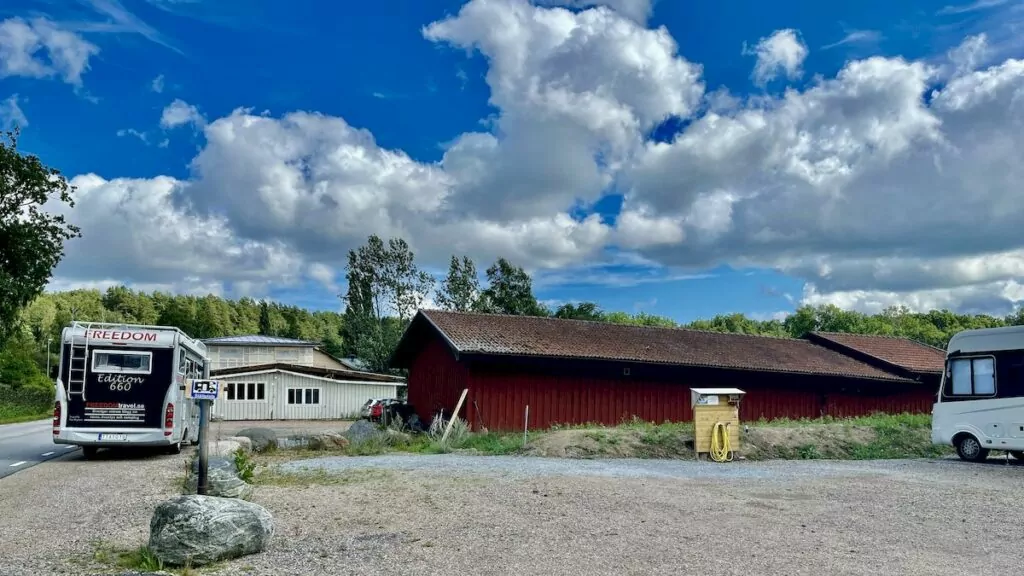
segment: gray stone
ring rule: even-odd
[[[343,450],[349,447],[350,441],[340,433],[336,432],[325,432],[308,437],[307,447],[313,450]]]
[[[256,504],[236,499],[196,495],[186,495],[170,499],[157,505],[150,524],[149,550],[167,566],[183,566],[187,564],[199,566],[261,552],[269,543],[274,533],[273,516],[264,508]]]
[[[374,424],[366,420],[359,420],[355,422],[345,431],[344,436],[354,443],[360,443],[382,435],[382,431]]]
[[[225,439],[225,440],[237,443],[245,452],[250,453],[253,451],[253,443],[251,439],[247,437],[237,436],[236,436]]]
[[[241,430],[235,436],[250,438],[252,444],[252,448],[257,452],[261,452],[266,451],[269,447],[277,445],[277,435],[273,430],[266,428],[249,428]]]
[[[280,449],[289,449],[306,448],[308,445],[308,437],[299,435],[291,435],[276,438],[276,447]]]
[[[230,457],[234,455],[234,453],[242,448],[241,444],[232,440],[208,441],[208,455],[211,457]]]
[[[248,499],[252,495],[253,487],[240,478],[235,464],[232,459],[220,457],[208,457],[207,495],[228,498]],[[185,492],[194,495],[197,491],[199,461],[196,457],[192,462],[186,479]]]
[[[398,430],[386,428],[385,433],[391,445],[396,445],[407,444],[411,442],[412,438],[410,434]]]

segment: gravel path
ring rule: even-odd
[[[667,572],[730,575],[774,574],[887,575],[1018,574],[1024,535],[1019,529],[1019,504],[1024,494],[1024,465],[974,465],[951,461],[701,463],[681,461],[597,461],[443,455],[321,459],[287,464],[332,471],[320,480],[258,486],[253,499],[274,513],[277,533],[268,551],[217,566],[218,575],[472,574],[476,575],[647,574]],[[93,537],[123,549],[144,544],[152,506],[171,494],[185,456],[147,459],[48,463],[0,481],[0,575],[95,574],[102,565],[76,566],[67,560],[90,561]]]
[[[280,436],[303,434],[314,434],[327,431],[343,432],[354,422],[350,420],[288,420],[286,421],[215,421],[210,424],[211,436],[217,439],[223,439],[229,437],[246,428],[268,428],[275,431]]]
[[[381,456],[355,458],[341,457],[326,457],[290,462],[280,465],[281,469],[291,472],[318,470],[341,472],[366,468],[420,473],[467,474],[503,477],[531,478],[539,476],[595,476],[619,478],[660,478],[697,479],[701,478],[783,480],[837,476],[912,474],[916,472],[934,472],[934,467],[967,466],[956,460],[824,461],[737,461],[725,465],[708,461],[625,459],[586,460],[512,456],[480,457],[453,454],[437,455],[392,454]],[[1011,461],[1012,466],[1024,473],[1024,468],[1018,461]]]

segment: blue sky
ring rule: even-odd
[[[608,0],[611,11],[568,0],[529,4],[521,0],[415,0],[384,0],[368,3],[250,0],[12,0],[0,7],[0,21],[29,23],[40,41],[31,56],[56,71],[48,74],[13,65],[12,30],[0,35],[0,100],[8,99],[4,121],[26,119],[20,144],[69,176],[96,175],[83,199],[83,235],[56,273],[53,287],[100,286],[113,281],[180,291],[264,295],[315,308],[337,308],[345,253],[369,232],[406,235],[424,263],[440,273],[451,251],[471,252],[481,270],[500,255],[535,271],[538,297],[547,302],[594,300],[608,310],[647,311],[684,321],[730,312],[776,317],[802,302],[830,302],[871,312],[891,304],[1005,313],[1024,300],[1019,242],[1008,233],[936,253],[914,228],[960,230],[971,225],[924,213],[929,194],[999,205],[994,187],[956,173],[957,187],[909,191],[901,177],[923,182],[917,157],[945,153],[939,142],[953,143],[960,153],[981,152],[977,133],[956,134],[959,119],[923,102],[957,79],[966,82],[1022,53],[1011,28],[1022,16],[1019,1],[980,0],[973,3],[899,2],[654,2],[648,20],[629,11],[647,0]],[[300,164],[340,162],[317,182],[333,192],[331,204],[341,214],[354,214],[374,197],[396,198],[359,216],[311,224],[309,214],[270,219],[246,211],[259,202],[280,207],[292,193],[318,194],[315,177],[298,185],[267,166],[292,152],[275,148],[301,147]],[[783,129],[759,136],[772,143],[794,138],[784,151],[755,158],[749,172],[741,149],[724,145],[724,127],[707,124],[715,90],[727,90],[735,105],[715,113]],[[582,10],[606,14],[560,49],[541,53],[542,35],[521,43],[514,28],[487,24],[550,16],[552,4],[569,5],[582,23]],[[357,182],[370,168],[337,161],[352,140],[369,150],[398,152],[430,175],[414,191],[409,174],[390,184],[386,160],[374,164],[375,176]],[[47,34],[36,18],[94,48],[78,81],[47,56]],[[882,68],[836,76],[853,61],[879,56],[891,68],[910,61],[935,68],[920,84],[890,93]],[[296,110],[342,119],[354,134],[302,125],[286,135],[255,131],[245,118],[279,122]],[[479,165],[508,167],[494,182],[455,167],[478,165],[458,144],[465,133],[495,135],[500,150]],[[906,212],[874,219],[865,181],[875,190],[891,185],[908,199],[888,204]],[[1020,101],[998,94],[969,108],[1020,119]],[[846,163],[842,182],[795,174],[801,163],[782,159],[785,152],[815,168]],[[168,216],[109,215],[111,206],[157,199]],[[637,51],[634,61],[620,55],[651,40],[660,26],[675,43],[677,52]],[[606,94],[622,107],[589,108],[585,119],[571,116],[588,94]],[[553,96],[520,106],[530,80],[571,103],[556,110]],[[728,151],[698,161],[682,141],[703,126],[704,151]],[[643,61],[682,60],[699,73],[690,79],[673,63],[655,78]],[[567,160],[520,157],[560,139],[554,150],[583,154]],[[633,94],[610,87],[623,70],[641,76]],[[617,110],[636,117],[611,132],[598,114]],[[542,191],[576,187],[585,199],[560,202]],[[853,155],[823,138],[844,133],[860,147]],[[570,162],[594,158],[594,147],[614,150],[561,175]],[[676,146],[677,158],[658,154],[653,140]],[[644,217],[631,229],[621,222],[624,209]],[[772,73],[762,83],[753,76],[759,61]],[[972,262],[1007,262],[979,274]],[[953,73],[952,49],[970,64]],[[708,211],[724,202],[733,208],[724,217]],[[1006,216],[1006,230],[1020,224],[1016,211]],[[686,102],[694,78],[699,78],[700,93]],[[105,228],[104,212],[112,228],[130,228],[120,237]],[[817,135],[810,148],[799,146],[801,135]],[[610,42],[619,47],[612,58],[600,50]],[[985,50],[973,50],[969,39],[982,37]],[[154,232],[162,221],[179,232]],[[1008,146],[1007,163],[1021,154]],[[243,154],[269,155],[252,163]],[[584,227],[592,213],[601,223]],[[266,166],[259,178],[245,173]]]

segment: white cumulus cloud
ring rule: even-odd
[[[802,65],[809,52],[807,47],[799,37],[796,31],[792,29],[777,30],[770,37],[761,38],[753,49],[745,49],[745,53],[756,55],[757,60],[752,75],[755,84],[762,86],[782,74],[791,79],[799,78],[802,74]]]
[[[805,280],[804,303],[832,302],[868,311],[893,304],[1002,312],[1024,301],[1024,206],[1019,197],[1024,177],[1024,60],[988,61],[976,35],[940,58],[873,57],[848,61],[833,77],[817,78],[804,88],[746,98],[721,91],[706,94],[700,65],[684,58],[671,34],[613,8],[569,10],[516,0],[470,0],[458,13],[425,26],[424,41],[485,56],[491,103],[498,111],[489,128],[454,137],[438,162],[422,162],[400,150],[380,146],[368,127],[354,126],[342,118],[306,111],[257,115],[244,108],[208,121],[196,107],[178,99],[164,110],[162,127],[193,124],[205,138],[188,178],[106,179],[87,174],[76,179],[81,189],[72,219],[82,226],[84,238],[73,241],[57,275],[60,283],[121,279],[148,285],[168,285],[188,277],[188,285],[257,293],[269,285],[311,280],[327,286],[341,276],[346,251],[363,243],[369,234],[407,238],[421,264],[442,269],[453,252],[488,262],[501,255],[548,278],[597,267],[613,253],[667,269],[657,279],[698,273],[723,264],[772,268]],[[783,30],[761,40],[756,51],[763,78],[799,76],[807,51],[795,30]],[[613,222],[583,211],[603,197],[622,194],[623,210]],[[670,118],[684,127],[676,135],[653,142],[648,134]]]
[[[180,99],[176,99],[165,107],[161,115],[160,124],[162,128],[168,129],[190,124],[198,128],[203,127],[206,123],[206,119],[204,115],[200,113],[197,107],[186,102]]]
[[[72,31],[63,29],[55,23],[45,18],[25,19],[17,16],[0,21],[0,78],[11,76],[22,76],[36,78],[59,76],[64,82],[81,87],[83,73],[89,69],[89,59],[99,53],[99,48]]]

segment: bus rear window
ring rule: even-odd
[[[151,352],[103,351],[98,350],[94,352],[92,368],[94,372],[119,373],[128,373],[149,374],[151,370]]]

